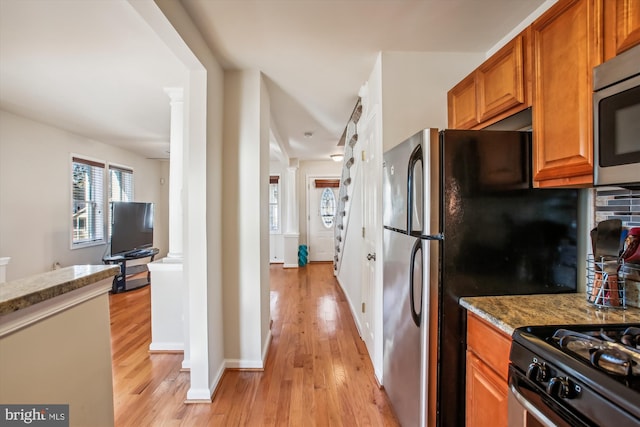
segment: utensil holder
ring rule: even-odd
[[[625,309],[627,306],[625,281],[627,268],[625,268],[624,262],[619,262],[616,257],[601,257],[597,259],[590,255],[587,260],[587,282],[586,287],[587,301],[599,307]]]

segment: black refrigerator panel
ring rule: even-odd
[[[464,426],[465,387],[466,311],[459,306],[459,298],[465,296],[477,296],[575,292],[577,279],[577,189],[531,189],[530,176],[531,133],[525,132],[499,131],[462,131],[448,130],[440,132],[441,156],[441,227],[444,237],[441,248],[440,265],[442,276],[439,286],[438,387],[438,426]]]
[[[446,290],[456,297],[467,296],[570,292],[576,290],[577,189],[532,189],[530,185],[530,133],[503,131],[443,131],[441,135],[442,171],[442,231],[445,236],[443,259]]]

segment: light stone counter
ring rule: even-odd
[[[460,305],[467,310],[476,314],[507,334],[511,335],[515,328],[526,326],[548,325],[593,324],[620,323],[640,323],[640,309],[633,307],[625,309],[611,308],[601,309],[587,302],[585,293],[574,293],[570,294],[503,296],[466,297],[460,298]]]
[[[115,265],[76,265],[55,270],[0,284],[0,316],[20,310],[97,282],[101,280],[115,276],[119,273],[119,267]]]

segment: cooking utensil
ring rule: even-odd
[[[620,238],[622,230],[622,221],[618,219],[609,219],[599,222],[597,228],[597,235],[595,252],[594,254],[597,260],[603,257],[610,257],[617,258],[619,254],[620,244]]]
[[[593,262],[595,271],[591,289],[591,293],[589,301],[596,303],[598,299],[598,295],[600,291],[601,285],[601,281],[602,275],[600,267],[596,258],[596,249],[598,230],[595,226],[590,232],[591,243],[592,247],[592,253],[594,257]]]
[[[617,262],[620,246],[620,237],[622,229],[622,222],[618,219],[602,220],[590,233],[594,258],[595,278],[591,292],[590,301],[597,304],[604,304],[613,295],[618,296],[617,275]],[[605,265],[609,266],[605,271]],[[615,282],[613,279],[612,275],[615,276]],[[609,294],[609,298],[605,297]]]

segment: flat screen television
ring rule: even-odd
[[[112,225],[111,248],[111,255],[124,255],[133,251],[149,248],[153,247],[153,203],[137,202],[112,202]]]

